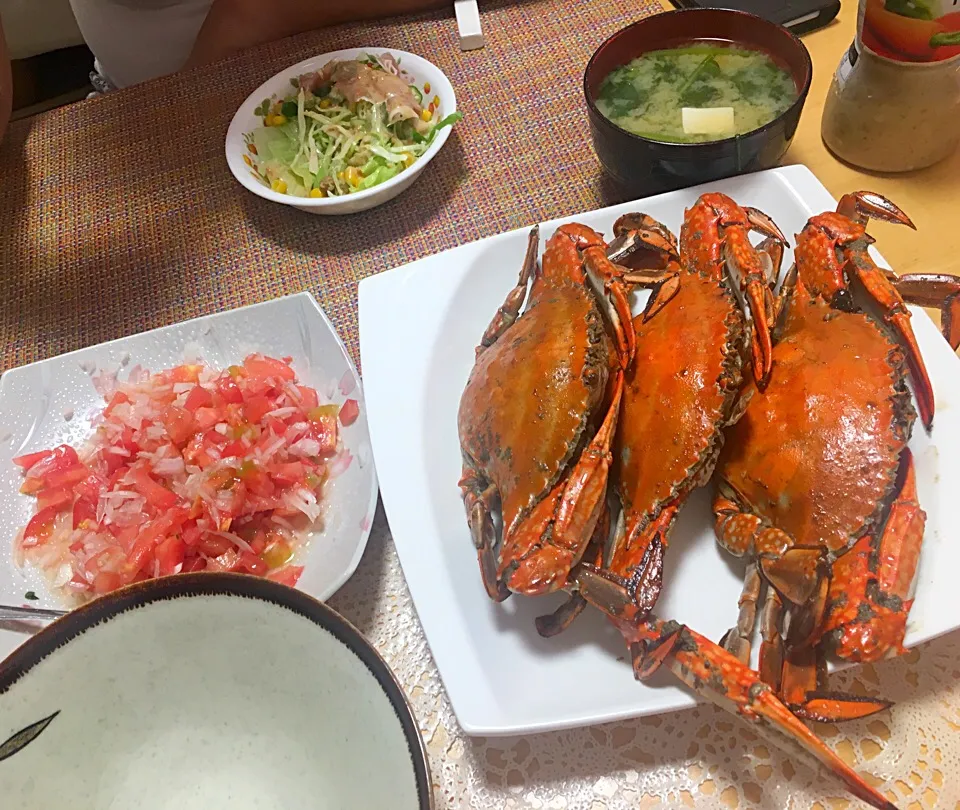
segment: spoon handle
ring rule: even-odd
[[[54,620],[66,615],[66,611],[0,605],[0,620],[28,620],[32,619],[49,620]]]

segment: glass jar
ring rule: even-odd
[[[826,99],[822,121],[822,140],[838,158],[864,169],[885,172],[909,171],[931,165],[950,155],[960,142],[960,12],[946,13],[946,7],[953,8],[953,0],[860,0],[857,36],[838,67]]]

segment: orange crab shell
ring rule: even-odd
[[[752,398],[742,419],[730,430],[717,469],[748,509],[792,536],[798,546],[820,546],[836,557],[848,550],[859,537],[875,528],[888,504],[896,482],[900,455],[906,445],[915,415],[906,386],[903,353],[866,315],[836,311],[820,299],[802,300],[795,293],[773,354],[777,372],[763,393],[748,385]]]
[[[641,530],[679,490],[699,485],[700,479],[711,474],[716,453],[723,440],[722,429],[730,415],[741,382],[741,355],[745,340],[744,320],[735,297],[725,283],[691,272],[684,272],[679,291],[664,310],[645,323],[641,315],[633,321],[637,339],[635,361],[628,371],[619,427],[614,449],[613,477],[629,523],[639,519]]]
[[[611,368],[617,360],[594,295],[585,284],[573,282],[539,285],[530,306],[496,343],[480,354],[461,399],[458,422],[462,451],[500,492],[504,537],[508,536],[561,477],[584,442],[584,437],[606,397]]]

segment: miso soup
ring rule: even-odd
[[[618,126],[636,134],[656,140],[685,143],[711,141],[749,132],[767,124],[789,108],[799,95],[791,74],[762,52],[712,43],[694,43],[669,49],[648,52],[611,72],[602,82],[596,100],[599,111]]]

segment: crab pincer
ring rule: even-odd
[[[751,312],[753,332],[751,346],[754,378],[760,386],[765,384],[772,372],[772,330],[776,312],[772,288],[776,283],[779,270],[779,256],[771,256],[767,250],[754,247],[749,238],[750,231],[757,231],[782,246],[786,240],[779,228],[767,215],[755,208],[742,207],[725,194],[707,193],[702,195],[686,213],[680,239],[681,264],[711,277],[729,276],[744,297]]]

